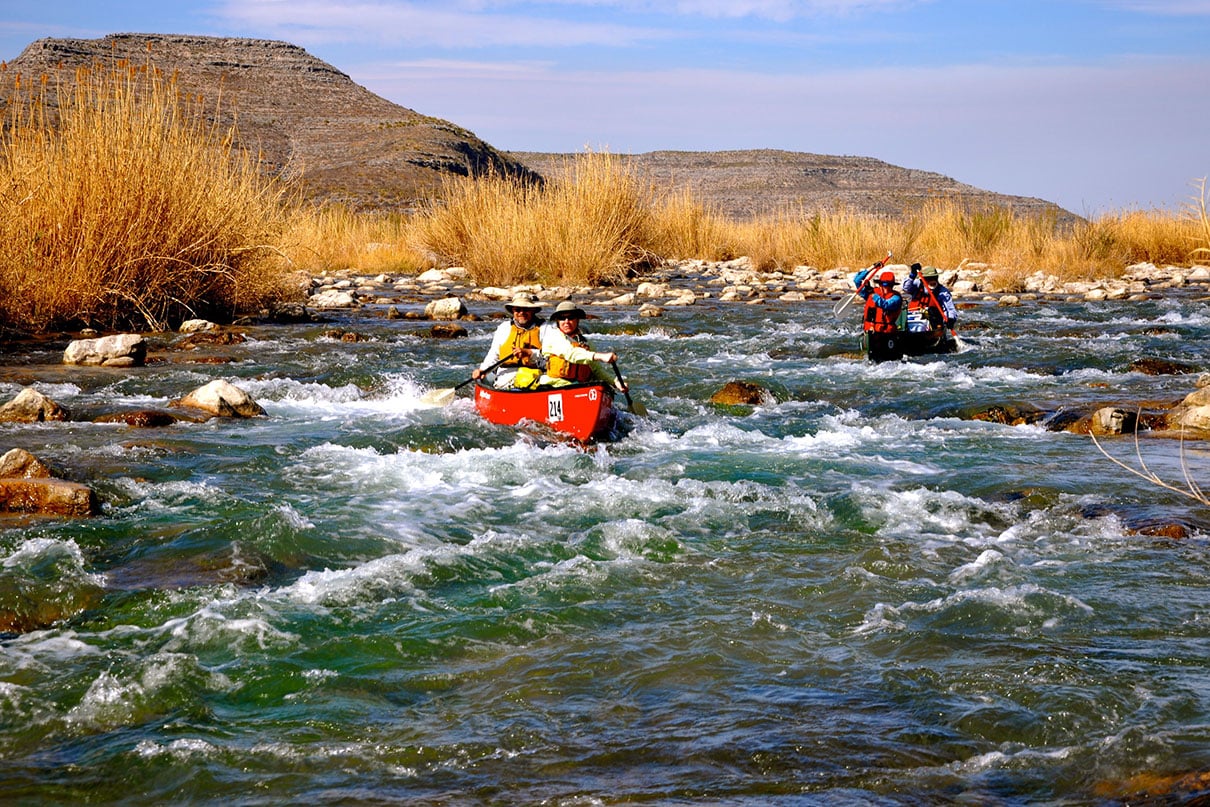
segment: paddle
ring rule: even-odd
[[[632,413],[639,416],[647,416],[649,411],[641,404],[636,404],[632,399],[615,358],[610,364],[616,375],[619,383],[624,387],[627,387],[623,394]]]
[[[943,307],[940,304],[931,286],[923,276],[920,280],[921,284],[928,292],[930,298],[937,311],[941,312],[943,319],[945,315]],[[961,351],[963,347],[963,343],[952,326],[947,326],[951,335],[954,340],[956,349]]]
[[[877,272],[877,269],[885,266],[892,256],[892,252],[889,249],[885,258],[871,266],[866,275],[862,283],[852,295],[834,308],[833,312],[834,316],[839,316],[842,311],[855,299],[859,296],[866,284],[870,283]]]
[[[422,403],[438,406],[445,406],[452,402],[458,390],[475,380],[474,375],[451,388],[439,388],[431,390],[419,398]],[[496,362],[483,370],[484,374],[493,370],[513,357],[510,355]]]

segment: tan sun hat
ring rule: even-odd
[[[586,318],[586,313],[570,300],[566,300],[559,303],[549,318],[553,321],[557,321],[563,319],[582,319]]]
[[[937,278],[939,273],[937,268],[932,266],[925,266],[922,271],[922,276],[927,279],[928,278]]]
[[[517,308],[533,310],[539,310],[543,307],[536,295],[528,292],[520,292],[515,295],[512,301],[504,306],[507,311],[512,311]]]

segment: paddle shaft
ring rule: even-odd
[[[885,258],[871,266],[861,284],[853,294],[847,299],[836,309],[834,309],[834,315],[838,316],[853,300],[857,298],[864,287],[869,284],[876,273],[876,269],[882,266],[885,266],[892,256],[892,251],[888,250]]]
[[[615,359],[610,364],[616,375],[619,383],[622,385],[625,398],[628,406],[633,413],[638,414],[635,410],[635,406],[629,392],[621,372]]]
[[[935,307],[941,314],[944,320],[945,316],[945,312],[934,292],[932,287],[924,277],[920,278],[921,283],[928,292],[930,299]],[[956,343],[960,341],[953,327],[947,327]]]

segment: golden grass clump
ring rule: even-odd
[[[342,205],[296,206],[289,215],[282,240],[282,248],[293,264],[301,269],[318,272],[353,271],[368,274],[392,272],[415,273],[431,267],[433,263],[431,257],[421,253],[411,243],[411,221],[406,215],[397,212],[357,211]]]
[[[532,281],[578,285],[612,283],[623,279],[632,268],[650,259],[652,192],[638,183],[627,165],[612,154],[587,152],[567,162],[559,176],[549,178],[543,186],[497,175],[479,179],[460,178],[445,181],[439,198],[413,222],[416,248],[435,254],[441,261],[466,267],[479,285],[505,285]]]
[[[223,318],[288,296],[288,266],[275,247],[282,223],[282,187],[262,175],[254,158],[235,146],[236,131],[217,126],[218,108],[205,109],[201,99],[180,94],[174,77],[166,78],[151,65],[135,66],[123,61],[76,70],[74,75],[42,80],[32,91],[17,78],[11,85],[0,152],[0,321],[23,332],[84,325],[107,329],[139,327],[164,328],[192,316]]]

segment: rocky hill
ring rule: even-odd
[[[39,39],[6,65],[5,83],[22,74],[28,82],[46,74],[70,80],[77,67],[126,59],[139,66],[148,61],[168,75],[175,71],[182,90],[202,95],[212,109],[221,92],[221,110],[236,117],[243,146],[262,153],[268,168],[301,181],[307,196],[373,207],[407,207],[440,184],[441,178],[450,174],[477,175],[489,170],[509,174],[530,176],[529,170],[458,125],[391,103],[352,81],[347,75],[296,46],[284,42],[254,39],[148,34],[116,34],[97,39]]]
[[[907,214],[934,199],[955,201],[970,211],[994,206],[1011,208],[1025,217],[1051,211],[1059,222],[1074,220],[1074,215],[1047,201],[1036,198],[998,194],[967,185],[937,173],[900,167],[867,157],[835,156],[773,150],[743,150],[708,152],[661,151],[625,156],[637,176],[659,188],[686,187],[699,199],[732,218],[746,219],[781,210],[829,211],[839,209],[888,216]],[[511,155],[544,176],[555,176],[571,155],[512,151]]]
[[[434,190],[449,174],[476,175],[489,171],[530,178],[555,175],[570,154],[502,153],[461,126],[391,103],[355,83],[343,72],[289,43],[267,40],[155,34],[116,34],[97,39],[37,39],[0,73],[0,97],[17,77],[71,80],[77,67],[128,59],[135,64],[151,63],[168,74],[175,73],[182,89],[212,102],[221,97],[220,113],[236,119],[243,145],[261,153],[268,169],[299,180],[307,197],[346,202],[365,208],[409,208]],[[799,206],[808,210],[844,208],[856,212],[892,215],[903,213],[932,198],[954,199],[972,208],[1001,204],[1029,214],[1052,209],[1061,220],[1075,217],[1044,200],[994,194],[931,172],[897,167],[874,159],[764,150],[713,152],[660,151],[629,156],[634,171],[660,188],[685,187],[723,213],[739,219]]]

